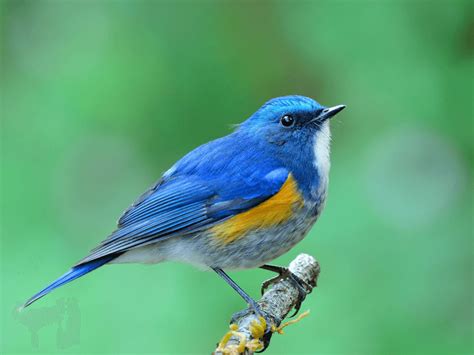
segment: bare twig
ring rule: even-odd
[[[261,351],[266,349],[270,342],[272,334],[275,332],[281,333],[283,327],[295,321],[291,321],[282,325],[281,322],[296,305],[300,295],[300,291],[295,283],[286,279],[277,282],[266,292],[258,302],[261,309],[267,317],[266,318],[272,321],[271,327],[272,331],[265,334],[266,325],[264,320],[257,317],[251,309],[246,309],[234,314],[231,321],[230,331],[226,334],[218,345],[214,353],[215,355],[234,354],[252,354],[256,351]],[[319,263],[311,256],[306,254],[300,254],[289,264],[289,270],[307,284],[307,293],[310,293],[316,284],[320,269]],[[306,315],[305,311],[296,321]]]

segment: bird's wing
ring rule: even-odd
[[[177,176],[165,181],[159,182],[143,195],[123,214],[118,223],[118,228],[106,239],[77,264],[82,264],[110,254],[119,254],[131,249],[153,243],[173,236],[193,233],[209,227],[226,219],[256,206],[277,193],[285,182],[289,174],[287,170],[283,168],[271,169],[260,169],[258,174],[254,174],[250,177],[232,178],[227,179],[221,176],[217,179],[210,176],[205,179],[200,176],[191,175]]]

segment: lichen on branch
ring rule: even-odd
[[[281,323],[289,313],[297,304],[300,297],[300,291],[295,283],[288,279],[283,279],[273,284],[264,294],[258,302],[261,309],[272,324],[268,327],[264,318],[259,317],[249,308],[235,313],[232,317],[230,329],[224,336],[217,346],[214,354],[218,355],[231,354],[252,354],[257,351],[264,351],[268,346],[274,333],[283,333],[283,328],[298,321],[310,313],[308,311],[301,314],[295,319],[283,324]],[[288,269],[296,276],[307,284],[307,293],[310,293],[316,285],[320,270],[319,264],[312,256],[305,254],[300,254],[291,262]],[[270,329],[270,331],[265,332],[266,329]]]

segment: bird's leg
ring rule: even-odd
[[[310,285],[306,282],[291,272],[288,268],[272,265],[265,264],[259,268],[263,269],[278,273],[279,274],[275,277],[267,280],[262,283],[261,290],[262,295],[268,287],[277,282],[284,279],[288,280],[294,284],[297,289],[299,293],[298,301],[295,306],[295,311],[290,317],[295,316],[298,312],[307,294],[310,293],[314,285]]]
[[[236,282],[220,268],[215,268],[211,268],[220,276],[240,295],[249,305],[253,310],[256,315],[264,318],[267,325],[267,329],[266,332],[270,331],[272,322],[261,309],[257,302],[250,297],[243,289],[238,286]]]

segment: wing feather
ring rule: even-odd
[[[250,181],[235,179],[231,181],[220,180],[220,184],[212,180],[205,181],[196,176],[186,176],[176,177],[169,181],[160,181],[138,199],[132,206],[127,209],[119,220],[117,229],[76,265],[83,264],[111,254],[122,253],[128,250],[149,244],[178,235],[193,233],[216,224],[232,216],[256,206],[277,193],[286,180],[289,172],[281,168],[276,170],[272,170],[255,181],[255,177]]]
[[[185,180],[166,184],[160,188],[154,187],[152,192],[148,194],[146,199],[139,199],[139,202],[134,203],[129,209],[124,212],[123,216],[119,219],[118,226],[122,227],[135,224],[137,222],[166,211],[188,203],[197,199],[206,197],[211,193],[210,189],[193,179],[189,179],[190,181]]]

